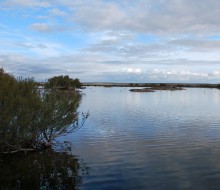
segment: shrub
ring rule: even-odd
[[[77,88],[81,88],[82,84],[81,84],[79,79],[77,78],[73,80],[74,79],[69,78],[69,76],[68,75],[64,76],[63,75],[59,76],[56,76],[49,79],[48,80],[45,86],[47,88],[55,88],[62,89]]]
[[[69,93],[62,93],[56,90],[38,90],[35,86],[33,79],[19,79],[17,80],[12,76],[6,73],[1,68],[0,73],[0,153],[16,152],[26,150],[35,150],[50,147],[54,139],[59,136],[67,134],[81,127],[88,116],[88,114],[84,114],[80,124],[77,110],[81,100],[81,95],[75,92]]]

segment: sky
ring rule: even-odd
[[[220,83],[220,0],[214,0],[93,0],[0,0],[0,66],[7,72],[15,76],[32,77],[37,81],[44,81],[54,76],[61,75],[68,75],[73,78],[78,78],[83,82],[175,82],[198,83]]]

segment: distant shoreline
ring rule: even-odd
[[[102,82],[86,82],[82,83],[82,86],[92,86],[109,87],[179,87],[196,88],[216,88],[220,89],[220,84],[215,84],[197,83],[120,83]]]

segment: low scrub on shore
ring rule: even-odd
[[[67,134],[81,127],[89,115],[84,113],[81,122],[79,122],[79,115],[77,110],[81,100],[81,96],[78,92],[68,93],[63,93],[59,91],[50,89],[46,90],[40,90],[35,87],[35,83],[33,79],[17,79],[10,75],[5,73],[3,69],[0,69],[0,154],[13,153],[21,151],[36,151],[51,147],[53,141],[56,137]]]

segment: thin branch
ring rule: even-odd
[[[18,149],[20,150],[8,151],[0,153],[0,155],[7,154],[11,154],[21,152],[26,152],[24,153],[31,151],[36,151],[36,149]]]

